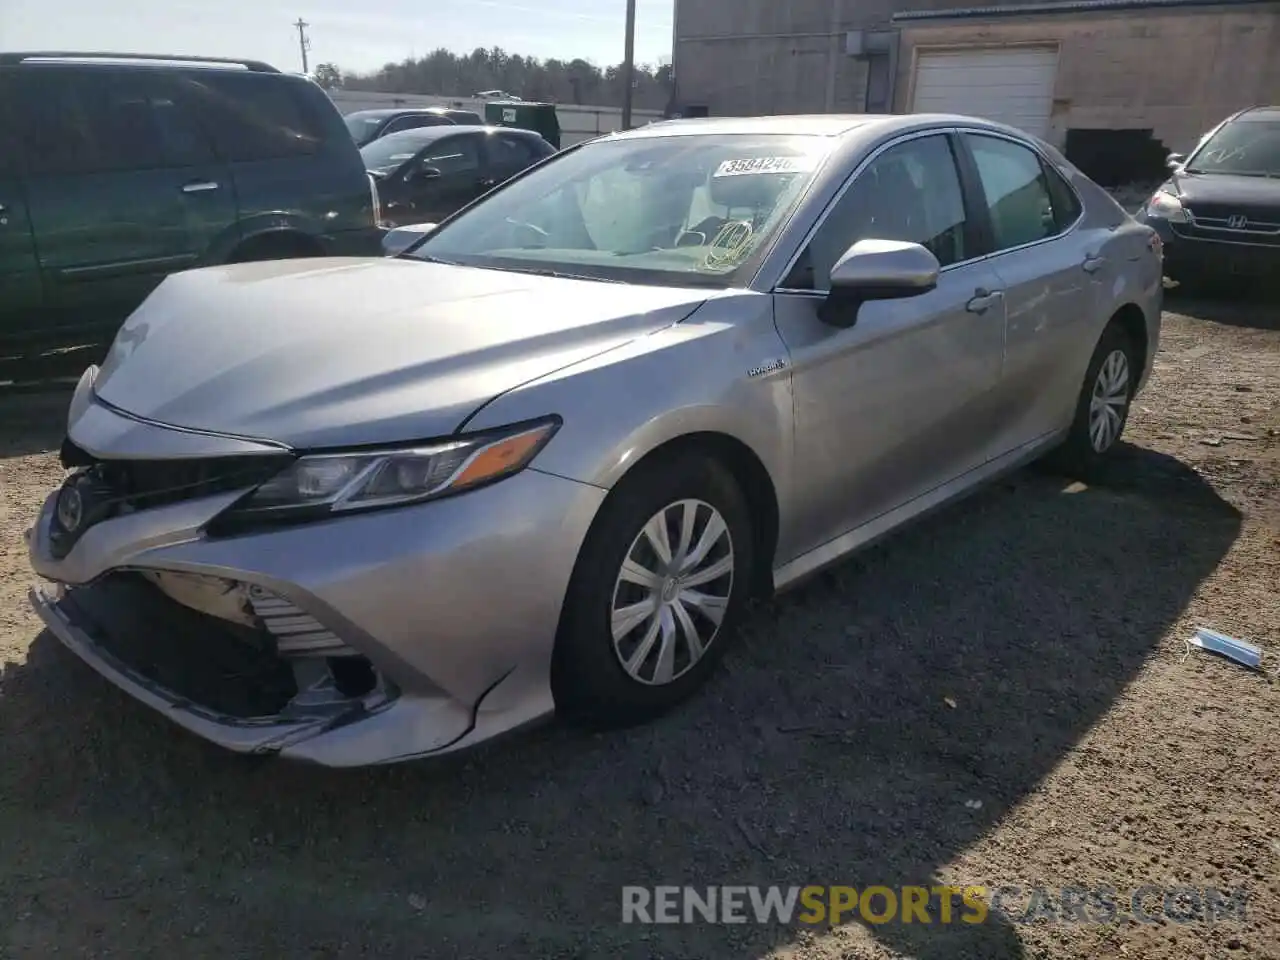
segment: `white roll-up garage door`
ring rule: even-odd
[[[1050,47],[1026,47],[1022,48],[992,48],[920,53],[917,60],[913,108],[916,113],[935,112],[966,114],[1005,123],[1040,137],[1047,136],[1052,105],[1057,65],[1057,49]]]

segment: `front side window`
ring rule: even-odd
[[[423,135],[411,132],[396,134],[390,134],[376,139],[359,149],[367,170],[383,176],[389,175],[408,161],[412,160],[424,146]]]
[[[25,113],[25,145],[32,175],[92,173],[163,168],[170,163],[149,92],[125,74],[109,74],[103,71],[38,70],[22,75],[28,82],[18,104]]]
[[[1251,120],[1246,117],[1228,122],[1203,142],[1186,162],[1184,169],[1189,173],[1219,173],[1252,176],[1280,177],[1280,120]]]
[[[932,252],[943,266],[967,259],[966,221],[959,175],[948,138],[942,134],[913,139],[885,150],[864,169],[828,213],[783,286],[791,289],[828,290],[831,269],[852,244],[865,239],[885,239],[920,243]]]
[[[829,150],[831,140],[810,136],[709,134],[596,141],[561,155],[507,185],[438,230],[408,255],[500,269],[545,271],[630,282],[726,286],[743,285],[750,280],[757,260],[777,235]]]
[[[480,168],[478,144],[475,137],[450,137],[440,141],[427,150],[421,162],[424,167],[433,167],[440,170],[441,174],[445,176],[478,172]]]
[[[966,134],[966,139],[971,149],[983,189],[992,224],[995,251],[1005,250],[1057,235],[1070,221],[1062,223],[1053,203],[1047,175],[1038,155],[1031,149],[1008,140],[988,136]]]

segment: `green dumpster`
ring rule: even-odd
[[[554,104],[522,101],[492,101],[485,104],[485,120],[488,124],[526,129],[536,132],[556,148],[561,148],[560,127]]]

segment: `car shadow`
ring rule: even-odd
[[[1271,331],[1280,330],[1280,290],[1273,283],[1266,287],[1245,285],[1232,289],[1214,290],[1212,298],[1196,292],[1182,293],[1176,286],[1166,291],[1165,309],[1170,312],[1217,324]]]
[[[42,381],[37,383],[0,384],[0,459],[30,455],[58,449],[66,429],[68,409],[76,381]]]
[[[1035,470],[1018,473],[752,612],[741,641],[707,689],[685,707],[646,727],[595,735],[558,725],[518,735],[461,757],[365,771],[338,771],[238,758],[198,742],[114,691],[43,633],[0,676],[0,740],[8,754],[0,774],[0,840],[43,859],[23,875],[21,911],[89,896],[94,929],[112,931],[118,913],[135,942],[184,950],[177,933],[200,926],[202,951],[220,955],[347,955],[358,946],[388,956],[482,956],[504,948],[529,957],[761,956],[807,936],[797,925],[622,925],[623,885],[936,885],[962,855],[1030,794],[1115,702],[1237,538],[1241,517],[1194,472],[1165,455],[1126,445],[1102,486],[1081,487]],[[993,914],[983,924],[882,924],[865,931],[895,952],[922,960],[1023,957],[1017,925]],[[88,922],[64,913],[41,928],[42,946],[72,950]],[[1028,878],[976,875],[957,882],[995,886]]]

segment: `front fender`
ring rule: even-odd
[[[779,502],[780,521],[784,523],[790,496],[793,422],[790,371],[786,351],[773,324],[771,297],[762,294],[738,293],[711,299],[682,322],[518,388],[494,400],[467,423],[468,432],[550,413],[560,414],[565,424],[533,464],[542,471],[608,489],[647,455],[668,442],[696,433],[716,433],[736,439],[754,452],[771,477]]]

